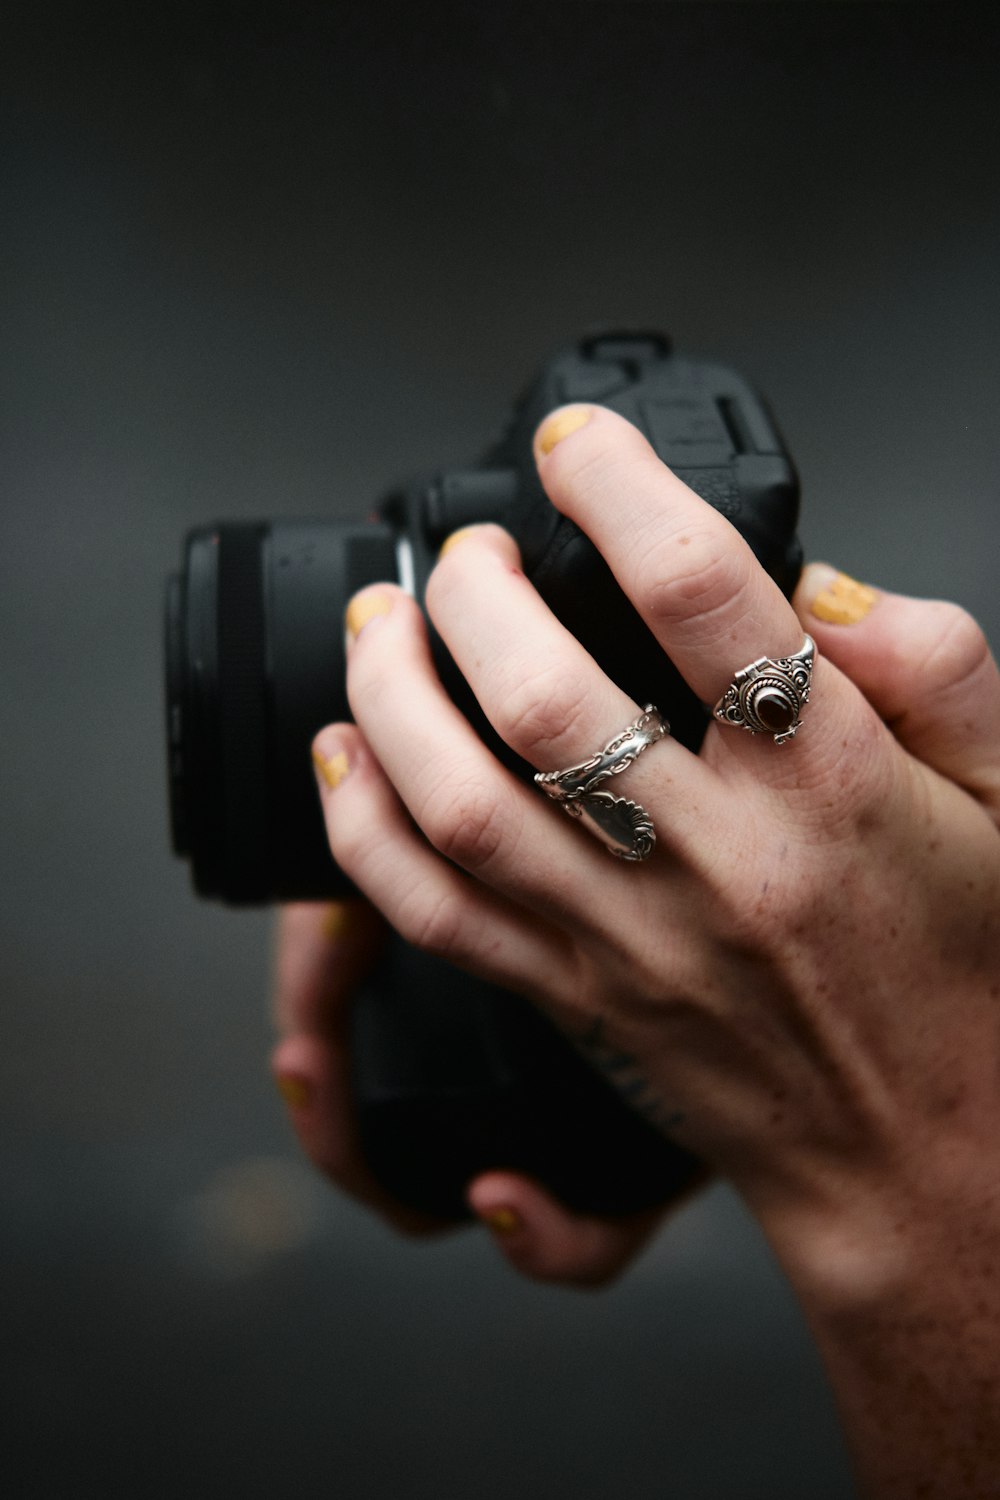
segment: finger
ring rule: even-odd
[[[317,1035],[297,1033],[282,1040],[272,1054],[272,1070],[301,1149],[319,1170],[345,1192],[374,1211],[402,1232],[423,1235],[441,1232],[451,1226],[403,1207],[382,1190],[365,1164],[350,1100],[350,1077],[347,1047]]]
[[[550,998],[556,975],[571,989],[572,975],[568,942],[534,914],[504,899],[451,865],[420,837],[381,765],[377,762],[356,725],[335,725],[319,733],[313,749],[330,846],[340,867],[373,902],[404,940],[484,978],[527,995],[540,995],[543,981]],[[338,774],[328,778],[322,768],[335,762]]]
[[[820,650],[852,680],[912,755],[960,784],[985,803],[995,815],[1000,814],[1000,777],[995,749],[1000,741],[1000,674],[983,632],[970,615],[955,604],[909,598],[861,585],[824,563],[806,568],[793,601],[805,628],[813,635]]]
[[[495,730],[509,747],[540,771],[578,764],[601,748],[637,718],[641,708],[611,680],[546,605],[522,571],[515,539],[494,525],[466,529],[448,541],[427,586],[427,607],[433,622]],[[699,759],[670,738],[646,748],[615,788],[641,801],[655,789],[661,801],[670,801],[670,837],[680,841],[686,826],[703,845],[706,833],[705,810],[720,790],[719,779]]]
[[[437,1233],[445,1227],[438,1221],[403,1208],[383,1192],[365,1165],[352,1109],[349,1056],[349,1007],[353,994],[378,955],[385,935],[384,922],[367,902],[358,900],[333,903],[294,903],[283,907],[279,915],[274,998],[275,1021],[283,1037],[272,1054],[272,1073],[302,1149],[315,1166],[351,1196],[366,1204],[401,1231],[418,1234]]]
[[[794,611],[733,525],[669,471],[637,428],[620,416],[602,407],[573,408],[588,418],[567,432],[567,409],[551,415],[536,433],[535,451],[541,480],[553,503],[590,537],[611,567],[621,587],[692,689],[706,703],[715,704],[741,668],[762,657],[780,658],[801,649],[803,632]],[[760,738],[725,729],[726,754],[754,764],[757,774],[784,778],[801,757],[800,736],[779,755],[760,755]],[[857,700],[837,674],[824,671],[820,660],[814,679],[810,719],[821,712],[840,729],[849,725]],[[811,747],[836,744],[836,734],[807,735]]]
[[[491,1232],[501,1253],[519,1273],[534,1280],[584,1287],[604,1286],[618,1276],[643,1248],[664,1217],[666,1206],[615,1219],[573,1213],[531,1179],[508,1172],[487,1172],[470,1183],[467,1196],[472,1211]]]
[[[504,769],[446,694],[431,661],[425,623],[412,599],[389,585],[379,585],[352,599],[347,618],[356,621],[377,603],[380,611],[359,632],[348,650],[348,694],[352,712],[368,746],[426,839],[446,861],[474,875],[479,884],[560,925],[589,910],[594,881],[620,879],[615,865],[596,841],[583,836],[572,821],[545,806],[545,799]],[[391,843],[377,852],[387,880],[391,880]],[[388,819],[392,813],[384,800],[379,809]],[[405,821],[398,813],[395,826],[399,831]],[[365,851],[344,854],[356,860]]]
[[[385,935],[384,923],[367,901],[354,900],[329,903],[292,903],[281,907],[278,917],[272,1007],[276,1027],[281,1034],[303,1033],[321,1035],[340,1035],[348,999],[374,963]]]

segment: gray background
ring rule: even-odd
[[[39,4],[2,22],[3,115],[2,842],[2,1335],[7,1493],[26,1496],[339,1494],[349,1500],[413,1497],[845,1497],[851,1491],[827,1391],[794,1305],[737,1202],[717,1189],[684,1215],[615,1290],[595,1298],[519,1284],[476,1233],[425,1249],[401,1243],[328,1190],[299,1163],[266,1072],[269,918],[198,904],[166,846],[159,651],[159,593],[185,527],[211,517],[356,512],[405,473],[471,458],[540,357],[596,320],[666,325],[681,347],[731,360],[768,392],[804,475],[806,549],[899,589],[957,596],[997,635],[995,503],[1000,488],[996,25],[983,6],[589,4],[265,7],[235,3],[185,9]]]

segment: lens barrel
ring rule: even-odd
[[[168,581],[166,634],[167,730],[172,837],[175,851],[189,859],[197,892],[239,905],[341,896],[352,889],[332,860],[319,813],[309,751],[313,736],[324,724],[350,717],[345,695],[343,612],[350,595],[372,581],[397,577],[394,531],[382,524],[305,521],[216,526],[191,532],[186,539],[183,570]]]

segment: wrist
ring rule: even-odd
[[[974,1150],[956,1154],[949,1173],[938,1172],[929,1160],[916,1183],[908,1175],[873,1177],[874,1192],[856,1178],[847,1197],[828,1192],[756,1212],[796,1292],[827,1369],[863,1493],[879,1500],[910,1500],[916,1493],[935,1500],[992,1495],[1000,1468],[1000,1375],[996,1355],[1000,1324],[1000,1163],[991,1152],[992,1171]]]
[[[931,1299],[967,1299],[973,1286],[1000,1307],[1000,1149],[985,1155],[970,1143],[965,1149],[910,1155],[895,1168],[827,1174],[806,1192],[768,1195],[764,1202],[747,1199],[809,1318],[833,1322],[876,1315],[879,1310]]]

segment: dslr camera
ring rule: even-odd
[[[554,612],[633,701],[656,703],[679,741],[696,750],[708,716],[661,650],[589,540],[548,502],[531,454],[533,432],[550,409],[571,402],[601,402],[640,427],[668,467],[737,528],[787,596],[794,590],[801,564],[797,474],[762,398],[732,369],[676,355],[663,333],[595,332],[554,355],[515,405],[503,432],[476,464],[419,478],[390,492],[368,520],[268,520],[207,526],[186,536],[181,571],[168,581],[166,620],[167,735],[172,836],[175,851],[188,860],[197,893],[235,905],[348,897],[353,888],[331,859],[319,810],[309,752],[313,736],[323,724],[347,718],[343,618],[350,595],[372,581],[393,580],[421,599],[441,544],[455,529],[486,520],[502,524],[519,543],[525,573]],[[363,1151],[375,1176],[401,1203],[450,1221],[468,1216],[463,1190],[472,1176],[491,1167],[526,1172],[579,1212],[626,1213],[664,1201],[697,1177],[699,1161],[637,1114],[614,1086],[527,1001],[467,976],[391,937],[375,970],[353,1003],[353,1093]],[[436,665],[446,689],[499,759],[528,781],[534,771],[496,737],[440,640],[431,632]]]

